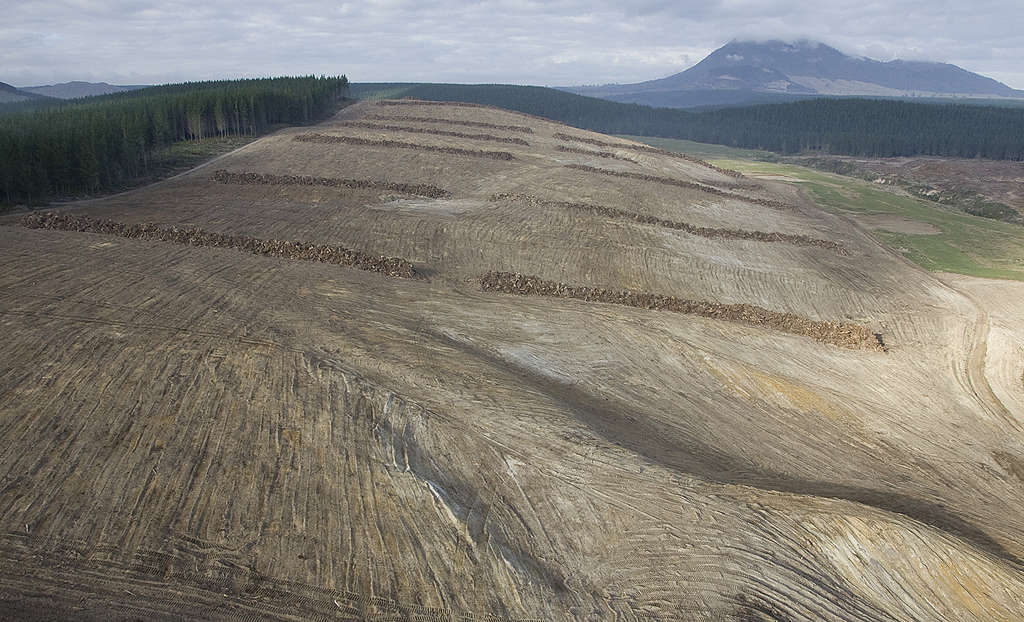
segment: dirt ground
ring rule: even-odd
[[[875,242],[863,228],[813,207],[797,189],[769,181],[743,186],[726,172],[524,115],[484,107],[363,103],[318,126],[279,131],[194,172],[148,188],[63,209],[125,225],[307,243],[411,262],[419,278],[393,278],[372,271],[222,247],[92,232],[25,228],[9,217],[0,225],[0,473],[0,619],[733,620],[1009,621],[1024,619],[1024,325],[1020,321],[1021,284],[926,273]],[[489,271],[521,273],[556,283],[756,307],[813,321],[856,324],[880,335],[889,351],[843,348],[753,323],[580,300],[482,291],[480,277]],[[501,144],[511,161],[466,155],[496,145],[462,137],[344,123],[401,113],[403,125],[427,128],[529,127],[525,144]],[[715,229],[772,232],[834,242],[845,250],[732,237],[706,237],[647,223],[662,220]],[[226,183],[214,170],[381,184]],[[609,143],[620,160],[557,149],[565,131]],[[651,218],[644,221],[556,207],[558,201],[597,205]],[[449,198],[417,197],[394,189],[431,186],[451,193]],[[296,141],[310,131],[362,141]],[[493,195],[530,195],[539,201],[493,201]],[[687,180],[692,187],[653,182],[651,178]]]

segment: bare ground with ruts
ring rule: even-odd
[[[409,260],[421,279],[397,279],[350,267],[94,230],[0,226],[0,544],[0,612],[20,619],[739,620],[1024,620],[1024,453],[1021,438],[1024,327],[1017,320],[1018,284],[931,275],[907,263],[847,220],[815,209],[797,190],[766,181],[760,189],[697,162],[631,149],[629,162],[558,150],[564,132],[604,142],[630,143],[487,107],[405,101],[353,105],[319,127],[278,131],[218,161],[219,179],[204,169],[145,189],[64,209],[94,222],[263,240],[289,240]],[[480,276],[492,270],[612,292],[653,292],[682,300],[763,308],[816,322],[857,325],[882,336],[889,351],[841,348],[758,323],[558,297],[481,292]],[[343,124],[397,111],[422,128],[467,123],[530,127],[529,145],[503,144],[514,160],[475,157],[487,143],[460,137]],[[608,212],[551,208],[559,202],[586,204],[708,229],[774,232],[834,243],[844,249],[687,234]],[[352,142],[295,140],[310,132],[362,139]],[[410,187],[444,189],[448,196],[413,196]],[[540,201],[491,201],[501,194],[530,195]]]

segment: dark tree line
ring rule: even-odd
[[[275,123],[306,123],[329,114],[347,93],[348,78],[311,76],[176,84],[66,102],[56,105],[52,103],[0,117],[0,199],[9,203],[38,201],[48,197],[97,192],[118,187],[147,173],[149,161],[156,151],[176,142],[228,135],[257,135]]]
[[[545,117],[585,129],[614,134],[627,134],[685,139],[790,154],[808,152],[880,157],[926,155],[955,157],[1024,160],[1024,108],[966,104],[939,104],[880,99],[837,98],[697,111],[651,107],[589,98],[548,88],[499,85],[410,85],[401,96],[425,99],[463,101],[498,106]],[[357,92],[368,88],[357,86]]]
[[[868,99],[817,99],[790,103],[738,108],[727,108],[697,114],[684,128],[687,139],[791,154],[812,151],[845,155],[883,157],[925,155],[1016,160],[1024,159],[1024,109],[1003,107],[956,104],[922,104],[903,101]]]

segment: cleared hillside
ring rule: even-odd
[[[0,350],[0,608],[8,617],[101,619],[654,620],[1018,620],[1024,618],[1024,448],[1024,329],[1012,313],[1020,284],[958,277],[940,280],[878,244],[850,219],[818,209],[795,188],[523,114],[461,103],[385,100],[352,105],[324,124],[277,131],[184,176],[126,194],[66,207],[59,216],[6,217],[1,221]]]

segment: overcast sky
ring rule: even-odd
[[[849,53],[884,60],[898,58],[946,61],[1024,89],[1024,0],[850,0],[807,2],[799,0],[502,0],[475,2],[452,0],[375,0],[362,2],[253,0],[164,0],[158,3],[129,0],[5,0],[0,23],[0,80],[22,87],[80,79],[125,84],[293,74],[345,74],[354,82],[391,81],[480,82],[563,85],[633,82],[667,76],[689,67],[732,38],[816,38]]]

